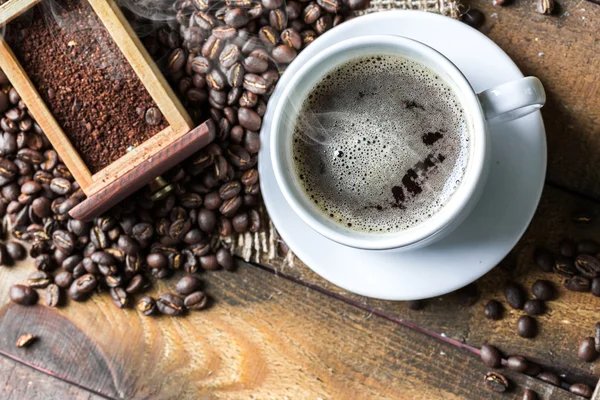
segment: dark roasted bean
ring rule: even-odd
[[[524,357],[518,356],[512,356],[507,359],[507,367],[510,369],[515,370],[519,372],[523,372],[527,371],[528,367],[529,367],[528,362]]]
[[[189,310],[201,310],[207,307],[207,298],[204,292],[197,291],[192,293],[185,297],[184,302],[185,307]]]
[[[110,289],[109,293],[114,304],[119,308],[124,308],[128,307],[129,303],[129,299],[127,293],[123,288],[118,287],[114,287]]]
[[[537,378],[543,381],[556,386],[559,387],[561,386],[561,378],[552,372],[548,371],[542,371],[544,372],[540,372],[537,376]]]
[[[541,246],[534,251],[534,261],[542,271],[547,272],[552,272],[554,267],[555,260],[551,252]]]
[[[485,305],[484,309],[484,313],[485,317],[489,319],[498,320],[502,318],[503,311],[503,307],[501,303],[495,300],[491,300]]]
[[[285,64],[289,63],[294,60],[297,55],[297,53],[295,49],[289,46],[285,45],[279,45],[274,48],[271,53],[274,60],[279,63]]]
[[[586,337],[580,341],[577,354],[579,359],[586,362],[591,362],[595,361],[598,357],[598,353],[595,348],[595,339],[592,337]]]
[[[524,311],[529,315],[533,316],[543,314],[545,311],[545,304],[542,300],[536,299],[531,299],[533,300],[528,300],[524,305]]]
[[[178,296],[170,293],[166,293],[161,295],[158,299],[156,303],[157,308],[162,314],[174,316],[175,315],[180,315],[183,311],[184,305],[184,301]]]
[[[582,292],[586,292],[590,291],[591,287],[591,283],[589,279],[583,277],[576,276],[569,278],[564,281],[564,287],[571,291]]]
[[[60,293],[60,289],[58,285],[54,284],[49,284],[46,289],[45,299],[46,303],[49,307],[57,307],[60,303],[61,298]]]
[[[502,393],[506,391],[510,387],[508,380],[502,375],[496,372],[488,372],[484,377],[484,382],[487,389],[494,392]]]
[[[535,319],[530,316],[526,315],[527,316],[522,316],[518,319],[517,324],[517,332],[519,336],[526,338],[533,338],[537,333],[537,323]]]
[[[589,386],[585,384],[581,383],[575,383],[570,385],[569,390],[572,393],[579,396],[590,399],[595,391]]]
[[[501,366],[502,358],[500,351],[495,347],[487,344],[482,346],[480,352],[480,356],[484,364],[492,368],[498,368]]]
[[[52,281],[50,276],[46,272],[37,270],[33,272],[28,276],[27,281],[27,286],[34,288],[44,288],[48,286]]]
[[[532,292],[535,297],[540,300],[545,301],[553,300],[555,297],[555,292],[554,285],[550,281],[546,280],[536,280],[532,287]]]
[[[175,289],[180,295],[186,296],[201,289],[202,287],[202,282],[197,276],[193,275],[186,275],[177,282]]]
[[[68,288],[71,284],[73,280],[73,278],[72,274],[68,271],[63,271],[59,273],[54,277],[54,281],[59,287],[64,288]]]
[[[504,293],[508,304],[515,309],[523,309],[526,300],[524,291],[520,286],[513,282],[509,282],[505,287]]]
[[[9,294],[11,301],[18,304],[23,305],[32,305],[38,302],[38,295],[36,291],[29,287],[24,285],[13,285],[10,289]]]
[[[138,302],[136,307],[143,315],[147,316],[151,315],[155,312],[156,308],[156,302],[153,298],[148,296],[143,296]]]

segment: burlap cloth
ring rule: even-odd
[[[295,256],[287,247],[280,238],[267,213],[264,204],[261,209],[263,216],[263,228],[260,232],[243,234],[225,238],[221,238],[222,242],[227,246],[232,248],[234,253],[246,260],[258,263],[281,258],[285,266],[293,266],[296,260]],[[371,0],[369,8],[367,10],[360,12],[361,15],[370,13],[396,9],[418,10],[442,14],[454,18],[458,18],[460,14],[459,3],[454,0]]]

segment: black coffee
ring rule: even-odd
[[[468,122],[455,90],[435,72],[420,63],[397,56],[375,56],[355,59],[331,71],[314,87],[301,105],[295,124],[292,148],[296,173],[306,193],[323,213],[336,222],[353,230],[371,232],[397,232],[411,227],[429,218],[446,204],[460,184],[467,164],[470,147]]]

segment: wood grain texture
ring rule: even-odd
[[[600,165],[600,76],[600,39],[600,5],[580,0],[566,0],[557,2],[555,15],[545,16],[536,13],[536,1],[515,1],[507,7],[492,6],[492,0],[465,0],[463,6],[480,9],[486,15],[486,23],[480,30],[499,45],[516,63],[525,75],[536,75],[543,83],[547,93],[547,104],[542,110],[548,138],[548,180],[577,191],[600,199],[600,170],[594,166]]]
[[[21,400],[25,399],[30,400],[100,400],[105,398],[89,392],[81,388],[60,380],[49,375],[31,368],[5,357],[0,357],[0,376],[2,377],[0,387],[0,397],[4,400]]]
[[[25,12],[33,7],[41,1],[39,0],[12,0],[1,5],[0,6],[0,27],[2,27]]]
[[[532,254],[535,247],[540,244],[555,250],[563,237],[578,239],[593,238],[600,241],[600,222],[584,229],[577,227],[570,222],[573,211],[588,209],[600,216],[600,205],[547,186],[542,197],[542,201],[531,225],[519,243],[506,259],[496,268],[477,281],[480,297],[475,305],[468,307],[460,305],[460,292],[427,300],[425,309],[418,311],[409,310],[406,303],[376,300],[350,293],[324,280],[300,262],[292,266],[287,266],[280,261],[262,261],[275,269],[278,274],[284,274],[340,296],[355,304],[368,310],[374,310],[390,317],[409,321],[430,330],[478,347],[486,343],[494,344],[510,355],[522,355],[535,359],[548,366],[553,366],[567,375],[569,381],[581,381],[596,385],[600,363],[586,363],[579,360],[576,354],[579,339],[593,334],[594,326],[600,319],[598,312],[600,300],[589,293],[570,292],[562,287],[563,278],[555,274],[542,273],[534,264]],[[538,279],[548,279],[554,283],[559,292],[559,300],[547,302],[548,313],[537,318],[541,331],[535,339],[524,339],[516,335],[516,322],[519,316],[524,315],[524,311],[511,309],[505,301],[503,292],[506,282],[513,280],[524,285],[531,299],[531,285]],[[505,308],[505,317],[500,321],[487,320],[483,315],[483,307],[490,298],[501,301]]]
[[[0,67],[6,75],[11,83],[20,95],[22,100],[27,106],[30,113],[40,126],[56,151],[82,188],[88,187],[92,182],[92,174],[79,155],[58,123],[52,115],[34,86],[7,43],[0,34]]]
[[[119,179],[109,183],[70,211],[70,215],[74,218],[86,221],[90,220],[106,211],[128,196],[145,186],[149,181],[165,172],[214,140],[216,133],[216,127],[212,120],[207,121],[164,147],[152,155],[148,155],[148,159],[123,175]]]
[[[87,0],[90,4],[135,72],[142,82],[167,120],[175,135],[186,132],[193,128],[194,124],[176,95],[143,45],[116,3],[112,0]]]
[[[115,398],[132,398],[307,399],[323,398],[382,399],[518,399],[525,387],[532,387],[545,399],[568,399],[568,392],[523,375],[505,371],[514,386],[510,394],[492,394],[484,388],[482,378],[488,369],[473,355],[395,324],[254,267],[242,263],[234,274],[223,271],[205,274],[206,290],[216,300],[210,309],[180,318],[146,318],[131,310],[117,310],[106,294],[94,296],[88,303],[70,303],[68,307],[55,310],[40,306],[29,308],[5,303],[10,283],[22,281],[31,269],[30,262],[24,262],[9,271],[0,269],[0,301],[3,305],[0,320],[0,352],[9,354],[70,381],[75,381],[96,392]],[[25,351],[14,347],[13,340],[25,331],[39,335],[40,342]],[[162,283],[153,289],[158,294],[166,289]]]

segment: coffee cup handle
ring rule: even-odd
[[[538,110],[545,104],[546,96],[543,86],[539,79],[535,77],[526,77],[518,80],[506,83],[487,90],[480,93],[478,95],[485,117],[489,124],[495,124],[510,121],[522,117]]]

